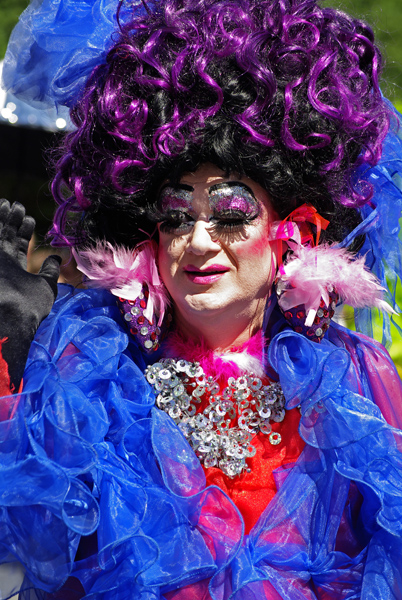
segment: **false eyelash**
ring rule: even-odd
[[[244,220],[240,221],[233,221],[231,222],[219,221],[212,223],[208,226],[208,231],[215,233],[229,233],[238,232],[244,229],[245,226],[250,223],[247,221]]]
[[[191,229],[192,225],[191,223],[185,224],[183,224],[187,226],[180,228],[180,226],[174,224],[167,221],[162,221],[159,226],[160,230],[162,233],[171,234],[182,235],[186,233]]]
[[[191,228],[193,221],[187,220],[189,221],[179,219],[178,217],[172,214],[172,215],[160,221],[159,222],[159,227],[161,232],[166,233],[173,233],[177,231],[182,232],[180,231],[186,232],[187,228]],[[181,213],[185,219],[187,215],[185,213]]]
[[[210,224],[208,228],[209,234],[213,237],[219,238],[221,242],[228,243],[238,241],[245,239],[246,226],[251,224],[259,215],[257,214],[243,215],[241,219],[229,221],[220,220]]]
[[[211,227],[214,228],[220,229],[223,231],[230,231],[239,230],[249,224],[259,216],[259,212],[251,212],[247,213],[236,211],[231,210],[227,210],[216,215],[214,215],[214,222],[211,223]]]
[[[244,228],[260,215],[257,213],[241,213],[234,211],[227,211],[219,214],[219,218],[215,216],[215,222],[210,223],[208,227],[209,233],[220,237],[224,236],[229,239],[230,235],[244,233]],[[160,221],[159,226],[162,233],[175,233],[181,235],[188,233],[193,225],[193,221],[183,221],[173,215]],[[181,213],[184,217],[189,216],[185,213]]]

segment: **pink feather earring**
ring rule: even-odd
[[[87,287],[99,287],[109,290],[117,299],[117,303],[130,332],[137,340],[147,353],[153,352],[157,349],[166,329],[166,325],[171,319],[171,315],[168,310],[169,300],[168,293],[159,275],[156,263],[157,245],[154,240],[146,240],[136,246],[135,250],[122,247],[115,247],[107,242],[98,242],[95,247],[82,250],[73,249],[73,255],[77,263],[77,268],[85,275]]]
[[[366,267],[364,257],[357,258],[345,249],[329,244],[319,244],[320,231],[328,226],[329,222],[322,218],[311,205],[305,204],[294,211],[283,221],[274,225],[272,237],[286,244],[291,253],[279,267],[275,283],[279,306],[286,319],[295,331],[304,335],[316,342],[320,342],[329,326],[339,300],[355,308],[374,307],[390,313],[396,313],[383,298],[384,289],[375,276]],[[309,223],[314,223],[317,233],[314,239]]]

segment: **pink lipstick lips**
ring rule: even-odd
[[[224,274],[230,270],[229,267],[217,264],[209,265],[206,267],[201,269],[191,264],[185,266],[183,270],[186,274],[189,280],[194,283],[204,285],[208,285],[213,283],[221,278]]]

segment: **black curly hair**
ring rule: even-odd
[[[92,74],[81,99],[71,112],[77,130],[68,135],[53,183],[53,193],[59,205],[51,233],[56,245],[90,245],[101,239],[132,246],[153,230],[153,209],[161,183],[166,180],[177,181],[183,172],[192,172],[202,163],[211,162],[227,173],[245,174],[267,190],[280,217],[284,218],[299,204],[310,203],[331,223],[323,239],[330,241],[343,239],[359,221],[358,207],[370,200],[371,188],[353,181],[355,169],[362,161],[374,165],[380,159],[382,143],[389,126],[389,116],[377,84],[382,60],[371,30],[366,24],[334,9],[320,7],[316,0],[162,0],[155,11],[121,28],[118,41],[108,55],[106,64],[100,65]]]

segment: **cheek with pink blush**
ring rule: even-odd
[[[267,274],[268,280],[272,282],[275,276],[277,264],[277,244],[269,239],[268,235],[264,228],[263,233],[255,238],[247,240],[247,242],[239,242],[233,249],[238,261],[239,265],[245,264],[248,269],[253,268],[260,272],[264,272]]]
[[[269,238],[265,230],[262,234],[254,239],[249,239],[246,241],[239,241],[236,245],[236,254],[240,256],[251,255],[258,256],[262,256],[268,250],[273,251],[274,244],[269,239]]]

